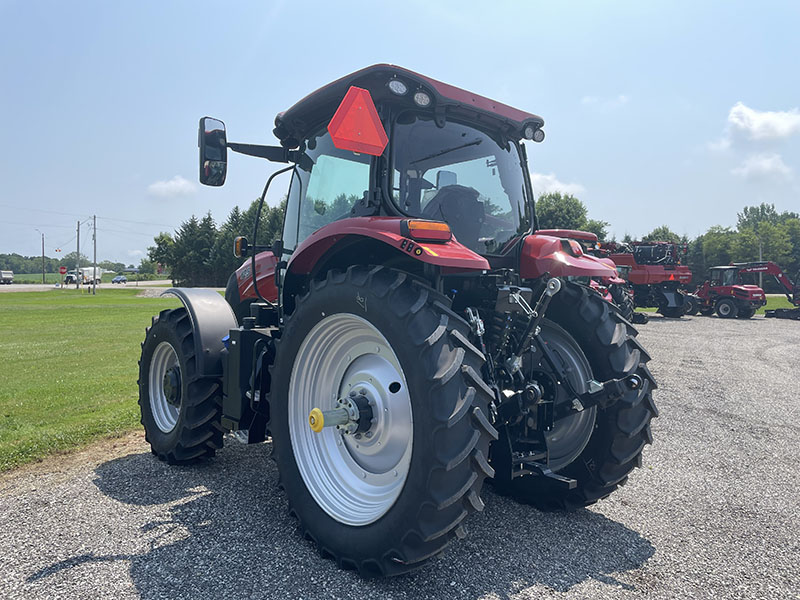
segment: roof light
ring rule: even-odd
[[[414,94],[414,101],[419,107],[424,108],[431,104],[431,98],[425,91],[419,91]]]
[[[364,89],[352,86],[347,92],[333,117],[328,125],[328,130],[335,147],[342,150],[347,150],[377,156],[382,154],[388,142],[388,138],[378,115],[376,108],[369,92]]]
[[[533,138],[532,136],[533,141],[538,143],[542,142],[545,138],[545,134],[543,130],[541,129],[537,129],[533,134]]]
[[[393,79],[389,81],[388,86],[391,92],[399,96],[403,96],[408,92],[408,88],[406,84],[401,80],[397,79]]]
[[[532,140],[534,136],[535,130],[535,129],[532,125],[528,125],[524,127],[523,135],[524,133],[524,138],[527,139]]]
[[[446,222],[418,220],[407,220],[402,222],[401,230],[403,234],[415,240],[439,242],[444,242],[449,241],[452,237],[451,231],[449,226]]]

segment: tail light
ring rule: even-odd
[[[447,242],[453,237],[449,226],[446,222],[418,220],[406,220],[402,222],[401,230],[404,235],[418,241],[439,242]]]

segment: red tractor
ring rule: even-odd
[[[567,240],[535,233],[536,221],[524,140],[543,141],[542,118],[393,65],[374,65],[324,86],[276,117],[277,147],[228,142],[223,123],[203,117],[199,132],[201,184],[220,186],[226,178],[227,150],[288,164],[269,178],[260,201],[278,172],[291,175],[281,241],[259,246],[256,225],[250,242],[237,237],[236,254],[248,257],[229,284],[225,299],[211,290],[171,289],[184,306],[160,312],[146,334],[140,363],[139,400],[146,436],[156,457],[175,465],[209,457],[221,448],[226,430],[251,444],[270,438],[282,488],[303,534],[342,567],[356,569],[364,576],[394,575],[414,570],[464,534],[467,516],[484,508],[480,493],[486,479],[501,493],[540,507],[570,509],[587,506],[613,493],[641,463],[643,446],[651,442],[650,420],[657,415],[647,354],[636,339],[636,330],[598,295],[568,277],[603,277],[610,269]]]
[[[579,230],[557,229],[537,230],[535,235],[546,235],[565,238],[578,242],[586,254],[598,257],[600,261],[606,264],[612,269],[607,276],[592,279],[587,283],[607,300],[617,306],[624,318],[634,323],[647,323],[647,317],[642,313],[634,313],[633,290],[626,280],[630,270],[625,267],[619,267],[602,253],[597,234]]]
[[[610,242],[600,245],[600,252],[608,256],[619,268],[624,267],[627,272],[626,278],[634,291],[634,302],[636,307],[656,307],[663,316],[675,318],[680,317],[693,305],[693,298],[684,290],[691,282],[692,274],[689,267],[681,264],[681,258],[685,255],[687,247],[669,242],[632,242],[625,244]]]
[[[709,278],[698,289],[695,295],[699,300],[698,310],[700,314],[708,316],[715,312],[722,318],[737,318],[750,319],[760,307],[766,305],[766,295],[761,287],[743,283],[742,275],[762,273],[773,275],[784,288],[789,299],[794,304],[800,306],[800,295],[797,288],[774,262],[753,262],[751,263],[735,263],[731,265],[712,267],[709,271]],[[799,309],[781,309],[781,315],[771,311],[769,317],[799,318],[791,316],[794,311],[800,313]]]

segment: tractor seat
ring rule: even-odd
[[[481,253],[478,240],[485,218],[485,211],[484,204],[478,200],[479,192],[473,188],[455,184],[442,187],[429,202],[421,213],[425,218],[447,222],[458,241],[474,251]]]

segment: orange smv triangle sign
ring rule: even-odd
[[[328,129],[335,147],[339,149],[346,150],[378,156],[382,154],[388,142],[388,138],[386,134],[368,90],[352,86],[346,94],[329,124]]]

